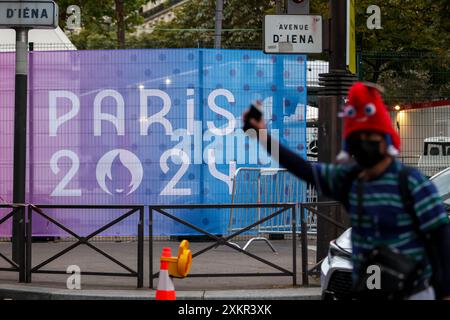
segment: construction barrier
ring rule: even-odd
[[[237,170],[233,179],[232,200],[232,204],[257,203],[271,203],[275,204],[286,203],[297,203],[297,221],[300,221],[299,216],[301,214],[300,203],[317,198],[314,188],[289,173],[286,169],[278,168],[246,168],[242,167]],[[261,235],[272,234],[288,234],[292,232],[291,215],[287,212],[259,225],[256,229],[245,233],[248,235],[255,235],[244,245],[244,250],[254,241],[265,241],[275,253],[275,250],[268,239]],[[241,230],[244,227],[256,221],[263,219],[271,213],[267,208],[241,208],[231,207],[228,228],[229,233]],[[308,222],[308,233],[316,233],[316,217],[312,214],[306,217]],[[300,226],[297,226],[296,233],[301,233]]]

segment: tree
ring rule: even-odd
[[[450,41],[448,12],[450,12],[450,4],[446,0],[424,1],[410,1],[388,0],[381,1],[367,0],[359,0],[356,9],[356,21],[357,45],[362,53],[362,76],[366,80],[383,85],[386,89],[386,99],[388,103],[401,103],[416,100],[428,100],[450,96],[449,89],[450,62],[449,47]],[[371,3],[379,6],[381,10],[382,29],[376,30],[369,30],[366,26],[366,9]]]
[[[419,93],[432,97],[439,96],[448,96],[448,88],[450,68],[449,64],[450,22],[447,15],[450,10],[450,3],[446,0],[403,1],[399,0],[356,0],[356,22],[357,48],[362,53],[361,78],[389,87],[387,95],[401,102],[407,98],[402,96],[408,86],[413,88],[410,95]],[[70,4],[78,4],[82,10],[82,32],[71,35],[71,39],[79,49],[122,48],[148,48],[213,47],[214,39],[215,0],[192,0],[175,9],[175,19],[169,22],[159,22],[151,33],[145,33],[140,36],[132,35],[135,26],[142,23],[143,19],[138,12],[138,8],[147,0],[99,0],[95,1],[79,0],[57,0],[61,10],[60,19],[63,26],[66,18],[65,9]],[[275,13],[275,1],[247,0],[249,1],[227,0],[224,5],[222,44],[223,48],[243,48],[262,49],[262,25],[264,14]],[[382,30],[369,30],[365,24],[369,15],[366,11],[369,5],[378,5],[381,10]],[[329,0],[313,0],[311,4],[311,13],[320,14],[326,19],[329,15]],[[319,55],[310,55],[310,59],[319,58],[326,59],[326,53]],[[411,51],[417,55],[412,57]]]
[[[116,17],[117,23],[117,36],[119,48],[124,48],[125,46],[125,15],[124,0],[115,0]]]
[[[212,47],[214,42],[215,0],[191,0],[189,4],[175,10],[175,14],[176,18],[170,22],[162,22],[157,24],[153,32],[145,34],[138,39],[139,44],[145,47],[165,46],[166,47],[195,47],[200,46]],[[224,48],[239,47],[244,47],[259,48],[261,44],[262,26],[262,20],[265,13],[274,12],[275,1],[267,1],[250,0],[246,1],[229,0],[225,2],[223,16],[223,33],[222,44]]]
[[[380,84],[386,88],[385,98],[388,103],[400,103],[415,100],[429,100],[444,97],[449,97],[450,75],[449,47],[450,43],[450,21],[448,17],[450,10],[450,3],[445,0],[402,1],[398,0],[356,0],[356,44],[362,59],[360,77],[365,80]],[[382,29],[368,30],[366,23],[370,15],[366,11],[370,5],[379,5],[381,12],[381,23]],[[312,2],[314,10],[324,15],[328,14],[328,0],[316,0]]]
[[[135,31],[135,27],[143,23],[143,17],[139,14],[139,10],[148,0],[98,0],[94,1],[82,0],[56,0],[60,10],[59,19],[59,25],[64,29],[66,25],[67,14],[66,9],[71,5],[78,5],[81,9],[81,18],[82,30],[78,33],[74,33],[70,34],[70,38],[77,48],[82,49],[113,48],[117,47],[121,48],[125,47],[126,35]]]

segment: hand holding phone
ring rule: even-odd
[[[251,118],[257,120],[255,121],[260,121],[262,117],[262,106],[261,102],[257,101],[254,101],[250,106],[247,113],[246,112],[246,117],[244,120],[244,124],[243,128],[244,132],[245,132],[252,127],[250,123]]]

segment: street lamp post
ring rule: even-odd
[[[341,149],[342,139],[342,122],[337,116],[340,109],[343,104],[349,88],[354,81],[356,81],[356,77],[347,70],[346,51],[347,23],[346,25],[347,1],[341,0],[329,0],[330,20],[330,49],[329,72],[325,74],[320,74],[319,83],[321,87],[318,96],[319,115],[318,122],[318,136],[319,146],[318,161],[328,163],[335,162],[336,156]],[[338,227],[319,217],[317,224],[318,235],[317,244],[317,258],[321,259],[327,255],[329,242],[340,234]],[[346,221],[342,211],[336,208],[331,210],[332,218],[342,223]],[[330,200],[323,197],[319,197],[319,201]]]

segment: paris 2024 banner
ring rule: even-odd
[[[27,174],[27,203],[44,204],[166,204],[231,203],[233,174],[241,167],[279,167],[256,142],[243,133],[241,115],[253,100],[263,101],[264,114],[268,122],[268,133],[300,154],[306,157],[306,57],[301,55],[266,55],[259,51],[187,49],[148,50],[30,52],[29,57],[30,72],[29,76]],[[0,196],[7,202],[12,201],[12,182],[14,119],[14,53],[0,53],[0,167]],[[113,210],[52,210],[47,211],[54,217],[81,233],[87,233],[95,226],[103,225],[114,219],[118,213]],[[178,214],[187,220],[213,233],[223,233],[228,223],[226,214],[217,214],[217,210],[190,211],[185,210]],[[33,223],[33,234],[38,235],[64,235],[64,231],[37,216]],[[157,235],[194,234],[194,230],[172,223],[160,221]],[[135,220],[131,219],[109,229],[101,235],[136,235]],[[10,227],[4,225],[0,230],[0,235],[10,235]]]

